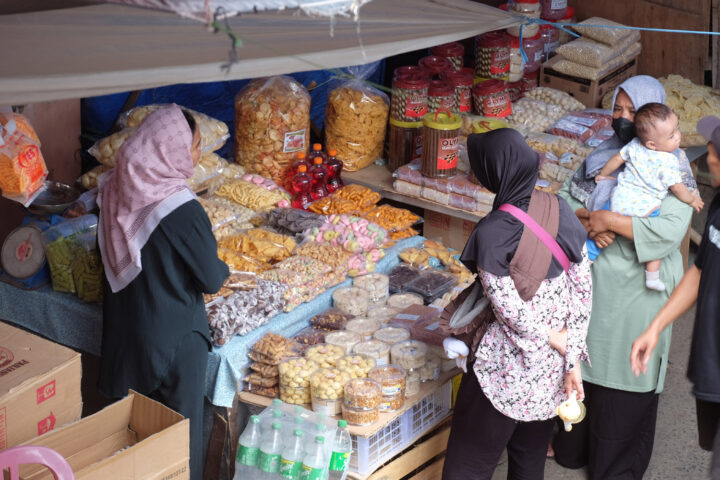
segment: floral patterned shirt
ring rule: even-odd
[[[589,362],[586,340],[592,302],[592,285],[590,265],[584,249],[582,263],[571,264],[568,271],[555,278],[543,281],[533,298],[526,302],[521,299],[510,276],[497,276],[482,270],[478,273],[497,320],[490,325],[477,350],[474,370],[484,394],[499,412],[517,421],[531,421],[544,420],[554,417],[556,406],[566,399],[564,384],[565,373],[571,370],[580,359]],[[565,357],[550,346],[548,329],[559,331],[567,327],[568,337]]]

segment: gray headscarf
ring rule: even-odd
[[[615,135],[599,145],[596,149],[578,168],[572,180],[570,191],[571,195],[586,206],[590,211],[599,209],[609,200],[612,189],[617,185],[615,181],[607,180],[601,181],[596,185],[593,178],[598,174],[610,158],[616,154],[625,144]],[[658,80],[650,76],[639,75],[630,78],[618,86],[614,91],[612,105],[613,110],[618,92],[622,90],[627,94],[636,110],[648,103],[654,102],[659,103],[665,103],[666,96],[664,88]]]

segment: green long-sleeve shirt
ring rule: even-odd
[[[585,363],[581,366],[583,379],[592,383],[610,388],[634,392],[662,391],[667,367],[668,354],[671,338],[671,328],[666,328],[662,334],[648,366],[648,374],[637,377],[632,372],[629,359],[633,341],[646,329],[679,281],[684,271],[679,247],[688,227],[693,209],[672,195],[668,195],[662,203],[659,216],[643,218],[633,217],[633,240],[617,235],[614,242],[602,251],[592,266],[593,292],[592,310],[587,341],[591,366]],[[644,263],[654,259],[662,259],[660,278],[668,288],[663,293],[645,288]],[[585,207],[569,194],[570,177],[559,193],[575,210]]]

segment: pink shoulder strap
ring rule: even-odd
[[[557,242],[547,231],[525,212],[511,204],[506,203],[501,205],[498,209],[510,214],[519,220],[533,232],[546,246],[561,265],[563,269],[567,272],[570,266],[570,261],[565,253]]]

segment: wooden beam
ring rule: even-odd
[[[439,454],[445,452],[450,431],[450,426],[440,431],[430,438],[414,447],[406,453],[400,456],[370,476],[368,480],[396,480],[402,478],[415,470],[418,466],[427,462]]]

